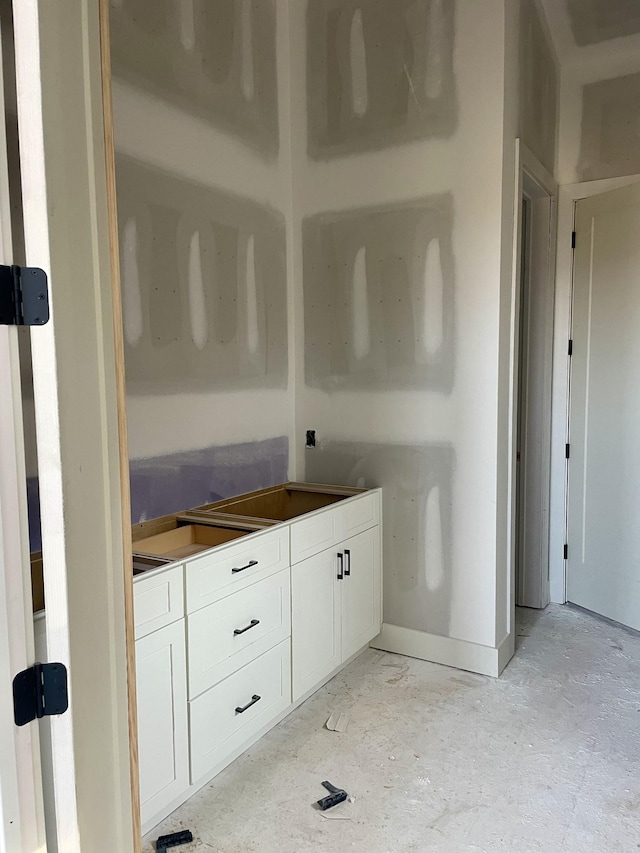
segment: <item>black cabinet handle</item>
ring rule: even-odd
[[[346,563],[344,571],[345,578],[346,577],[351,575],[351,553],[349,549],[345,549],[344,554],[346,559]]]
[[[244,633],[254,627],[260,624],[260,620],[252,619],[249,625],[248,625],[242,629],[234,629],[234,635],[240,635]]]
[[[344,580],[344,567],[343,556],[342,552],[337,554],[338,562],[338,567],[337,580]]]
[[[258,694],[254,694],[251,700],[248,704],[243,707],[235,707],[235,714],[242,714],[252,706],[258,702],[261,698]]]
[[[259,564],[257,560],[250,560],[248,564],[244,566],[240,567],[233,567],[232,569],[232,573],[237,573],[243,571]]]

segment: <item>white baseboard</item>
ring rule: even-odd
[[[511,658],[511,635],[506,635],[498,647],[492,647],[453,638],[441,636],[384,623],[381,633],[370,643],[371,647],[424,660],[490,676],[497,677]]]

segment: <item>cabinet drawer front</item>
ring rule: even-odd
[[[138,718],[138,739],[141,809],[141,818],[143,825],[153,824],[154,818],[188,788],[188,748],[184,619],[136,642],[136,675]]]
[[[339,538],[339,524],[338,520],[339,510],[331,509],[314,515],[310,518],[293,521],[291,525],[291,563],[295,564],[336,544]]]
[[[289,565],[288,528],[265,531],[228,547],[218,548],[206,555],[186,562],[187,613],[191,613],[257,581],[276,573]]]
[[[338,522],[339,528],[338,532],[340,540],[346,539],[372,527],[380,523],[380,493],[376,491],[345,502],[340,508]]]
[[[211,771],[229,755],[290,705],[291,696],[290,641],[286,640],[205,693],[189,703],[191,774],[193,784]]]
[[[188,624],[189,696],[193,698],[233,673],[290,636],[291,615],[290,602],[290,570],[287,568],[270,577],[258,582],[189,615]]]
[[[136,640],[184,617],[183,572],[183,566],[179,565],[157,574],[134,581],[134,612],[135,634]]]

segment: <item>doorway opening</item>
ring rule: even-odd
[[[555,203],[556,185],[552,178],[529,152],[521,148],[521,190],[519,194],[519,260],[516,332],[516,373],[517,387],[515,427],[514,527],[515,603],[519,606],[543,608],[549,603],[549,511],[550,495],[552,367],[555,265]]]

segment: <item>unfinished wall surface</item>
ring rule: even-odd
[[[309,0],[307,10],[308,149],[311,157],[320,158],[431,136],[451,136],[457,124],[456,86],[453,65],[455,3],[450,0],[397,0],[393,3],[364,0]]]
[[[233,133],[250,145],[266,154],[273,155],[278,152],[279,130],[276,47],[276,0],[179,0],[111,0],[112,61],[114,74],[165,99],[171,100],[181,109],[187,109]]]
[[[312,216],[303,221],[305,353],[305,377],[308,385],[323,388],[430,388],[447,394],[453,385],[455,332],[454,323],[455,274],[452,243],[453,199],[449,193],[399,205]]]
[[[421,631],[426,622],[434,633],[444,636],[449,635],[453,548],[452,513],[454,458],[452,446],[446,444],[416,445],[381,443],[335,442],[327,439],[315,449],[306,451],[306,476],[312,482],[340,483],[360,487],[374,488],[384,483],[383,500],[383,517],[387,534],[383,537],[385,582],[384,595],[385,622]]]
[[[289,365],[290,321],[287,243],[290,226],[290,158],[288,136],[287,6],[282,0],[111,0],[117,183],[132,493],[132,521],[138,521],[286,480],[289,472],[289,445],[294,418]]]
[[[276,87],[267,98],[278,116],[277,144],[256,104],[257,49],[268,52],[269,24],[256,36],[257,2],[214,3],[229,41],[210,54],[205,78],[193,69],[194,91],[185,90],[182,51],[204,56],[204,36],[190,37],[190,15],[210,14],[198,3],[114,0],[115,109],[134,517],[135,521],[291,476],[320,481],[385,487],[385,623],[419,638],[420,653],[429,658],[442,642],[472,666],[479,653],[493,672],[511,633],[506,535],[507,494],[501,485],[508,385],[514,153],[517,118],[517,16],[508,37],[504,0],[359,0],[279,0],[275,4]],[[174,60],[158,59],[149,46],[136,58],[122,21],[131,20]],[[304,450],[305,429],[317,430],[317,448]],[[540,138],[550,152],[549,128]]]
[[[640,173],[640,72],[584,85],[582,89],[582,114],[580,156],[578,167],[578,178],[585,181]]]
[[[177,393],[184,390],[275,386],[287,387],[286,235],[284,217],[264,205],[164,173],[131,158],[118,157],[117,166],[122,291],[125,320],[125,348],[128,390],[132,393]]]
[[[603,42],[612,39],[640,33],[640,7],[636,0],[567,0],[567,5],[572,33],[577,45],[582,46]]]
[[[186,508],[217,501],[227,496],[287,480],[288,440],[283,437],[263,441],[171,454],[160,457],[133,460],[131,464],[131,484],[132,522],[136,523],[171,513],[178,507]]]
[[[555,173],[559,96],[559,69],[553,45],[535,0],[520,0],[519,65],[519,128],[518,135],[551,174]]]
[[[567,27],[570,35],[565,41],[561,89],[559,167],[558,176],[561,183],[573,183],[640,174],[638,131],[640,124],[640,5],[634,0],[567,0]]]
[[[507,500],[497,489],[498,446],[499,352],[502,340],[501,290],[511,233],[503,246],[504,198],[513,197],[513,126],[505,149],[505,7],[502,0],[476,2],[331,2],[291,0],[291,32],[294,258],[296,285],[296,465],[306,479],[384,487],[384,622],[413,637],[427,658],[437,647],[496,652],[509,630],[508,587],[497,593],[498,502]],[[316,429],[318,446],[304,450],[305,429]],[[511,174],[509,187],[503,187],[503,168]],[[517,90],[517,31],[514,84]]]

